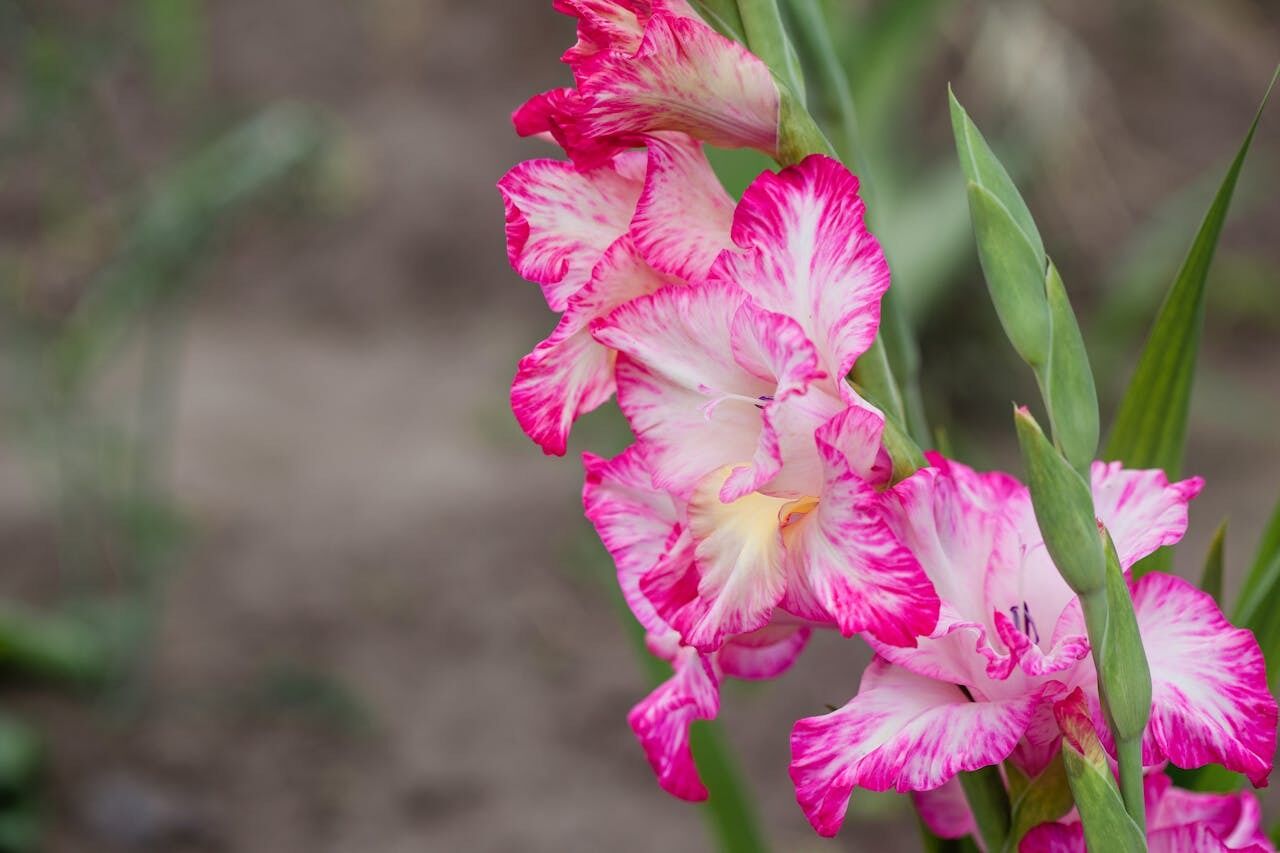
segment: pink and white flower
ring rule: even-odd
[[[1175,788],[1161,765],[1150,768],[1143,777],[1149,850],[1165,853],[1225,853],[1229,851],[1248,851],[1252,853],[1274,853],[1274,848],[1261,825],[1262,817],[1258,800],[1250,791],[1227,794],[1199,793]],[[976,835],[976,824],[958,779],[952,780],[937,789],[912,795],[922,820],[934,835],[951,840]],[[1084,693],[1079,689],[1053,706],[1055,725],[1087,761],[1115,770],[1103,748]],[[1019,853],[1087,853],[1080,814],[1074,809],[1058,820],[1033,827],[1019,842]]]
[[[556,90],[536,96],[516,111],[512,119],[520,135],[551,135],[578,163],[593,164],[613,151],[636,145],[639,137],[658,131],[678,131],[719,147],[752,147],[773,155],[776,150],[781,94],[767,65],[736,42],[721,35],[696,16],[682,0],[563,0],[555,8],[578,19],[578,42],[562,56],[572,70],[578,88]]]
[[[656,565],[642,580],[643,591],[688,644],[710,653],[728,637],[763,627],[781,610],[803,619],[837,626],[846,636],[866,630],[892,644],[907,644],[933,628],[939,603],[920,567],[874,510],[877,490],[888,478],[888,461],[879,443],[884,419],[854,393],[843,375],[874,338],[888,275],[882,252],[864,225],[856,178],[835,160],[815,155],[777,175],[765,173],[748,188],[733,217],[733,248],[721,253],[703,285],[690,289],[666,289],[628,303],[594,325],[596,339],[618,352],[618,399],[652,468],[655,487],[687,499],[693,559]]]
[[[548,453],[563,454],[573,421],[607,401],[614,393],[614,353],[591,337],[591,323],[626,302],[672,284],[704,280],[716,256],[728,242],[733,203],[718,182],[699,144],[683,134],[665,133],[648,138],[648,151],[623,152],[592,168],[551,160],[528,161],[515,167],[499,184],[507,210],[509,252],[513,266],[525,277],[542,285],[549,307],[564,312],[553,333],[520,362],[511,390],[512,409],[523,429]]]
[[[1038,774],[1059,747],[1061,736],[1053,716],[1054,703],[1080,686],[1103,730],[1090,649],[1077,602],[1046,554],[1026,489],[1003,474],[983,474],[934,456],[933,464],[884,493],[890,527],[917,557],[943,600],[937,627],[914,648],[897,647],[867,636],[878,654],[853,700],[834,713],[799,721],[792,733],[792,776],[802,808],[821,835],[838,831],[852,789],[927,791],[938,788],[962,771],[996,764],[1011,756],[1029,776]],[[1275,747],[1277,707],[1267,687],[1261,653],[1250,632],[1230,627],[1211,597],[1176,577],[1152,573],[1130,585],[1153,680],[1152,718],[1144,740],[1144,761],[1150,766],[1167,760],[1188,768],[1217,761],[1265,785]],[[1113,536],[1124,568],[1157,548],[1177,541],[1186,529],[1186,505],[1202,486],[1199,478],[1170,484],[1161,472],[1125,471],[1115,464],[1095,463],[1092,472],[1096,511]]]
[[[683,502],[653,487],[651,475],[639,448],[634,446],[609,461],[585,453],[586,478],[583,494],[585,511],[614,560],[622,593],[632,612],[645,629],[649,651],[673,665],[673,675],[633,708],[627,718],[646,754],[663,789],[687,801],[705,799],[708,793],[698,777],[689,744],[689,728],[694,721],[714,719],[719,710],[719,682],[726,676],[748,679],[768,679],[783,673],[794,661],[807,642],[811,629],[796,621],[783,621],[731,638],[714,654],[704,654],[691,647],[681,645],[679,635],[667,625],[640,589],[640,580],[654,564],[688,555],[688,516]]]

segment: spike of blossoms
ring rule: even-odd
[[[752,147],[774,156],[777,149],[780,92],[767,65],[736,42],[719,34],[699,18],[683,0],[559,0],[555,9],[578,19],[578,42],[561,57],[571,67],[577,87],[539,94],[514,112],[513,121],[519,135],[546,135],[557,141],[576,162],[591,165],[619,150],[634,145],[640,135],[660,131],[680,131],[718,147]]]
[[[1004,474],[981,474],[933,455],[930,466],[883,493],[890,525],[917,556],[943,601],[936,629],[915,648],[896,647],[867,636],[878,653],[853,700],[833,714],[801,720],[792,732],[792,776],[801,806],[819,833],[830,836],[839,829],[852,789],[928,791],[942,786],[958,773],[1012,759],[1030,777],[1042,771],[1061,744],[1054,718],[1053,705],[1079,686],[1087,698],[1099,732],[1107,733],[1097,695],[1096,677],[1079,604],[1046,555],[1026,488]],[[1265,785],[1275,747],[1277,709],[1266,683],[1261,652],[1251,633],[1230,627],[1211,597],[1171,575],[1151,574],[1131,585],[1137,622],[1149,658],[1153,687],[1152,717],[1143,744],[1145,765],[1168,761],[1186,768],[1219,762]],[[1099,519],[1111,532],[1124,569],[1157,548],[1178,541],[1186,530],[1188,501],[1202,488],[1199,478],[1170,484],[1161,471],[1125,471],[1116,464],[1095,463],[1092,469],[1093,496]]]
[[[508,251],[513,267],[524,277],[541,285],[549,308],[564,312],[553,333],[520,362],[511,392],[512,408],[521,426],[549,454],[563,454],[575,418],[604,404],[614,393],[614,354],[591,336],[590,324],[623,303],[666,286],[704,280],[719,252],[728,245],[733,203],[713,173],[700,144],[680,133],[649,136],[647,151],[622,152],[589,169],[554,160],[530,160],[513,168],[498,184],[506,206]]]
[[[584,454],[586,477],[583,493],[585,511],[615,562],[623,595],[634,615],[645,629],[648,647],[655,655],[673,664],[673,675],[631,710],[628,719],[663,789],[687,801],[705,799],[708,793],[699,779],[689,746],[689,728],[694,720],[714,718],[719,711],[719,682],[727,676],[749,679],[771,678],[784,672],[802,651],[811,629],[795,622],[780,621],[758,630],[730,638],[715,654],[704,654],[680,643],[679,635],[660,616],[640,590],[640,580],[653,565],[688,551],[689,531],[686,506],[669,494],[655,489],[639,448],[634,446],[611,461]]]
[[[857,179],[835,160],[816,155],[778,174],[764,173],[747,190],[735,211],[731,235],[735,247],[720,254],[704,285],[694,288],[667,288],[625,304],[593,326],[596,339],[617,352],[618,400],[653,470],[653,485],[687,501],[692,549],[689,558],[656,564],[641,581],[642,590],[687,643],[707,653],[720,648],[728,637],[767,625],[779,609],[802,619],[838,627],[846,636],[866,630],[888,644],[910,645],[933,629],[940,604],[927,578],[878,513],[877,487],[886,483],[890,463],[881,448],[882,416],[858,397],[844,377],[852,363],[870,346],[878,328],[880,300],[889,282],[884,256],[865,226]]]

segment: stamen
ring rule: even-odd
[[[1041,641],[1038,629],[1030,613],[1029,606],[1026,601],[1022,601],[1021,608],[1016,605],[1008,608],[1016,629],[1031,639],[1038,645]]]
[[[761,395],[756,399],[763,402],[770,402],[774,400],[774,397],[771,395]],[[756,408],[760,409],[764,409],[766,407],[760,402],[755,403]]]
[[[1040,636],[1035,623],[1031,616],[1027,603],[1024,600],[1022,607],[1024,621],[1023,632],[1029,637],[1038,645],[1040,642]]]

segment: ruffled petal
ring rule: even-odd
[[[1188,521],[1188,504],[1203,489],[1204,479],[1196,477],[1170,484],[1163,470],[1130,470],[1122,468],[1119,462],[1094,462],[1091,470],[1092,486],[1096,513],[1111,535],[1123,568],[1128,569],[1132,564],[1161,547],[1176,544],[1186,532]]]
[[[582,454],[586,473],[583,491],[584,510],[616,565],[619,583],[625,599],[636,618],[649,632],[661,634],[670,630],[640,589],[640,578],[666,556],[679,549],[680,541],[685,532],[682,508],[666,493],[655,489],[648,469],[638,448],[634,445],[610,461],[590,454]]]
[[[729,234],[735,204],[713,172],[700,143],[683,134],[661,133],[647,138],[648,168],[643,191],[639,199],[631,226],[632,237],[647,261],[656,269],[690,283],[704,282],[719,253],[732,245]]]
[[[858,195],[858,179],[837,160],[815,154],[779,173],[764,172],[748,187],[734,215],[732,239],[743,251],[725,251],[712,272],[712,277],[736,282],[764,308],[797,318],[822,353],[827,372],[839,377],[846,375],[855,361],[871,344],[879,326],[881,297],[889,286],[889,270],[879,244],[864,225],[864,206]]]
[[[842,708],[828,715],[800,720],[793,729],[791,774],[800,806],[819,835],[832,836],[840,829],[852,789],[859,786],[870,790],[925,791],[940,787],[961,772],[998,763],[1010,755],[1042,698],[1038,691],[1001,702],[971,701],[957,686],[921,677],[878,658],[868,667],[857,696]]]
[[[579,89],[587,106],[583,120],[583,133],[595,138],[669,130],[683,132],[712,145],[731,148],[752,147],[773,155],[776,151],[780,92],[767,66],[741,45],[715,32],[702,21],[659,12],[649,20],[637,52],[613,51],[596,59],[588,74],[580,75]]]
[[[599,56],[613,52],[633,53],[639,48],[645,25],[655,12],[693,18],[698,17],[684,0],[553,0],[553,9],[578,19],[577,42],[561,56],[562,61],[571,66],[577,78],[582,79],[589,74]]]
[[[668,288],[624,305],[593,327],[596,339],[622,353],[617,366],[619,404],[646,451],[658,486],[686,496],[708,473],[724,465],[737,466],[721,500],[731,500],[766,483],[780,472],[790,448],[814,458],[811,431],[807,436],[790,414],[800,413],[815,421],[825,410],[810,398],[800,399],[808,385],[824,376],[816,367],[816,355],[793,320],[751,306],[741,291],[729,284],[719,283],[687,288]],[[833,398],[826,408],[839,405]]]
[[[541,285],[548,305],[557,312],[567,309],[570,298],[589,281],[593,269],[606,250],[627,230],[643,185],[644,153],[626,151],[597,168],[582,170],[567,162],[551,160],[530,160],[513,167],[498,183],[506,211],[508,255],[512,265],[523,278]]]
[[[930,581],[911,552],[897,538],[887,522],[878,492],[855,472],[842,447],[850,447],[864,456],[875,455],[859,445],[869,441],[872,448],[878,446],[884,418],[875,410],[854,406],[835,416],[818,430],[816,440],[824,471],[824,484],[817,505],[784,529],[792,584],[784,607],[791,612],[817,621],[834,622],[845,636],[865,631],[889,645],[914,646],[917,637],[932,632],[938,618],[939,600]]]
[[[1153,685],[1153,708],[1144,744],[1144,762],[1150,765],[1166,758],[1178,767],[1191,768],[1218,762],[1247,776],[1256,787],[1266,785],[1276,747],[1277,705],[1268,687],[1262,653],[1251,631],[1231,627],[1211,597],[1178,577],[1151,572],[1131,586],[1135,612],[1151,670]]]
[[[765,627],[785,590],[782,542],[778,516],[786,501],[753,493],[731,503],[723,503],[718,496],[730,469],[723,468],[707,476],[697,488],[688,508],[690,529],[696,543],[693,569],[676,571],[662,564],[642,578],[641,588],[663,618],[680,633],[685,643],[707,652],[719,649],[728,637]]]
[[[564,455],[571,426],[576,419],[607,401],[614,392],[614,354],[591,335],[591,322],[629,300],[655,291],[665,284],[665,279],[641,259],[628,238],[624,236],[614,243],[596,266],[590,282],[570,298],[568,308],[551,335],[520,361],[511,390],[512,409],[523,430],[549,454]]]
[[[974,686],[990,678],[1008,678],[1017,660],[1004,649],[996,648],[994,628],[984,592],[984,582],[993,568],[1016,558],[1016,543],[1003,516],[1003,508],[1022,487],[1003,473],[981,474],[970,468],[935,455],[930,457],[931,467],[922,469],[883,493],[888,522],[895,535],[911,551],[934,586],[941,601],[938,620],[929,637],[920,639],[916,648],[894,648],[869,638],[878,653],[895,663],[923,676]]]
[[[725,675],[748,680],[756,680],[774,678],[788,669],[803,650],[811,634],[811,629],[804,625],[775,623],[758,630],[732,638],[717,653],[715,661]]]
[[[675,660],[673,675],[632,709],[628,716],[628,722],[642,746],[662,788],[676,797],[693,801],[706,800],[707,792],[699,777],[690,746],[689,729],[693,721],[714,719],[719,709],[718,681],[708,659],[687,647]]]

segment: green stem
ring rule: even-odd
[[[1116,741],[1117,762],[1119,766],[1120,786],[1121,795],[1127,811],[1144,835],[1146,830],[1144,788],[1142,756],[1142,744],[1140,737]]]
[[[862,151],[856,106],[846,73],[835,46],[819,0],[789,0],[796,26],[799,43],[820,76],[826,112],[834,116],[840,130],[838,152],[841,160],[852,167],[861,179],[860,194],[866,204],[868,224],[874,229],[874,219],[878,208],[872,171]],[[918,376],[919,354],[911,329],[895,292],[891,289],[883,298],[880,336],[895,387],[894,396],[901,401],[900,421],[918,445],[929,446],[931,435],[925,414]]]
[[[961,784],[987,850],[992,851],[1002,851],[1011,827],[1009,798],[997,766],[993,765],[959,775]]]

